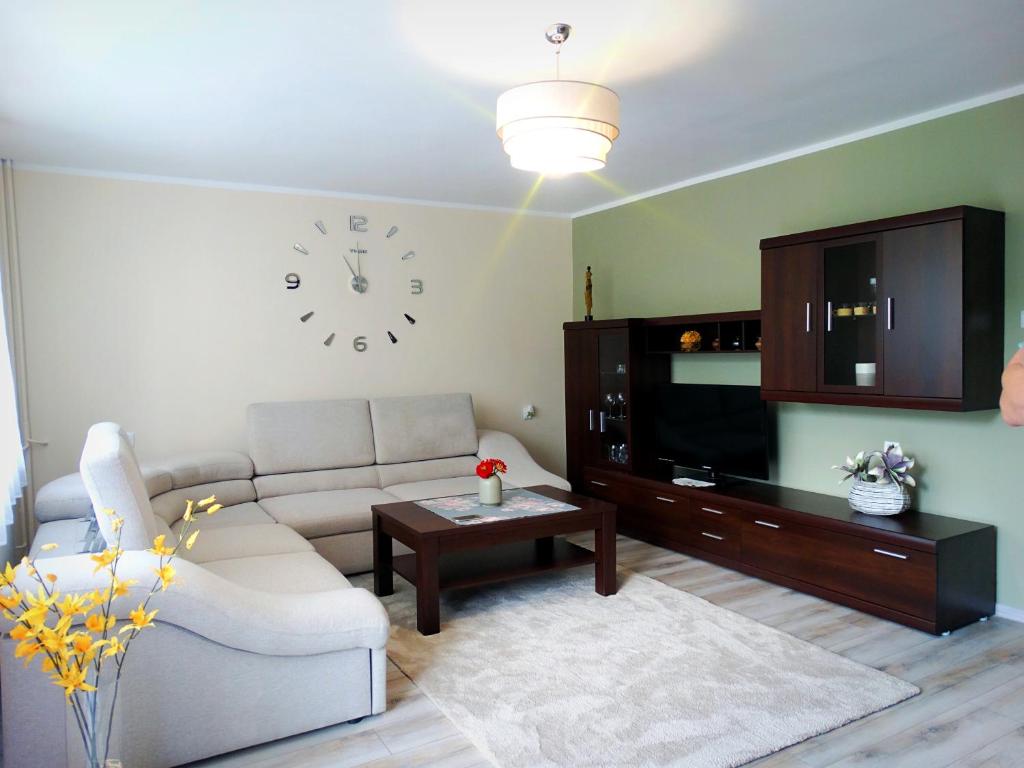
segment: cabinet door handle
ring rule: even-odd
[[[594,480],[589,481],[594,485],[601,487],[606,487],[609,485],[606,483]]]
[[[606,432],[606,413],[603,411],[599,411],[599,432],[602,433]]]
[[[710,513],[718,515],[724,515],[725,513],[719,510],[707,507],[702,507],[701,510]]]
[[[808,334],[812,332],[812,305],[810,301],[807,301],[805,307],[806,307],[805,324],[805,330]]]
[[[892,331],[894,328],[894,300],[891,296],[887,298],[887,330]]]
[[[774,529],[780,529],[781,527],[780,525],[760,520],[754,520],[755,524],[757,525]]]
[[[594,431],[595,425],[594,414],[594,410],[590,408],[589,412],[589,431]]]
[[[718,541],[723,541],[725,537],[705,532],[702,532],[701,535],[708,538]]]
[[[677,502],[673,499],[669,498],[660,496],[656,496],[655,498],[660,501],[668,503],[675,503]]]
[[[880,549],[875,548],[873,551],[878,554],[885,556],[902,560],[908,560],[910,556],[906,555],[892,552],[886,550]]]
[[[826,323],[826,328],[828,332],[832,332],[832,319],[833,305],[831,301],[827,302]]]

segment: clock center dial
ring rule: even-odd
[[[365,276],[357,275],[352,277],[350,283],[352,290],[359,294],[364,294],[368,289],[368,281]]]

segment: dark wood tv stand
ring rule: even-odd
[[[943,634],[995,613],[995,561],[996,529],[990,525],[912,511],[893,517],[868,516],[851,510],[843,498],[755,482],[735,482],[711,489],[697,489],[614,470],[584,467],[582,485],[575,490],[617,503],[619,532],[934,634]]]

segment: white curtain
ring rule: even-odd
[[[15,359],[13,345],[11,341],[14,324],[15,295],[12,284],[16,282],[15,251],[17,244],[14,218],[13,173],[10,161],[0,159],[3,183],[0,187],[0,298],[3,321],[0,325],[0,546],[9,545],[8,539],[27,483],[24,446],[21,431],[14,365]]]

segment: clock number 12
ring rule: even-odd
[[[419,279],[410,279],[411,293],[413,295],[419,295],[424,292],[424,288],[423,281]]]

